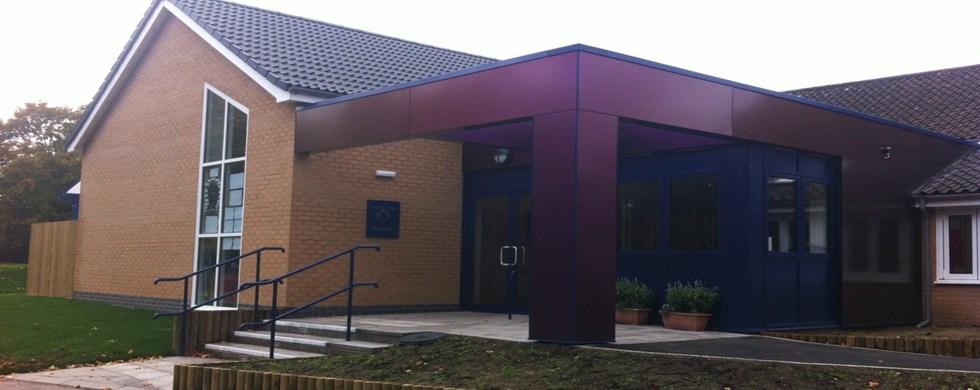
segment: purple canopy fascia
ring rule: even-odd
[[[749,141],[841,157],[844,219],[850,211],[906,202],[911,192],[930,177],[978,146],[965,141],[780,93],[768,91],[582,45],[575,45],[371,92],[328,100],[297,111],[296,152],[318,152],[420,137],[438,138],[532,151],[535,257],[531,278],[534,282],[530,306],[530,339],[574,343],[613,341],[613,288],[615,269],[615,212],[617,159],[623,154],[738,141]],[[891,147],[891,158],[883,160],[880,149]]]

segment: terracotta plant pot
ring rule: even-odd
[[[704,331],[712,314],[701,314],[674,312],[669,313],[661,313],[665,328],[666,327],[672,329],[692,331]]]
[[[642,325],[647,323],[648,317],[651,309],[620,308],[618,308],[616,312],[615,322],[619,324],[638,325]]]

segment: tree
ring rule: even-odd
[[[49,107],[46,102],[26,103],[24,107],[17,109],[12,118],[6,121],[0,120],[0,261],[26,261],[30,236],[30,224],[69,219],[71,215],[71,204],[58,196],[80,179],[80,155],[67,152],[64,143],[82,113],[82,108],[74,109],[66,107]]]

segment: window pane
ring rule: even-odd
[[[223,294],[236,290],[239,285],[239,279],[240,261],[236,261],[221,267],[221,274],[218,280],[218,290]],[[241,237],[222,238],[221,253],[221,259],[225,260],[233,258],[241,254]],[[223,306],[235,306],[237,303],[237,296],[233,295],[220,300],[219,304]]]
[[[806,188],[806,193],[805,216],[806,220],[805,243],[806,251],[810,253],[827,253],[828,249],[828,206],[827,185],[822,183],[807,183]]]
[[[797,217],[797,181],[793,179],[777,177],[770,177],[768,186],[768,250],[774,252],[789,252],[796,251],[797,234],[798,230]]]
[[[203,167],[203,176],[201,194],[201,220],[200,233],[218,233],[220,199],[221,189],[221,166]]]
[[[211,92],[207,92],[207,105],[205,117],[204,162],[212,162],[222,159],[223,141],[225,122],[225,100]]]
[[[244,157],[246,149],[247,129],[247,114],[231,105],[228,105],[229,111],[229,116],[227,133],[226,159]]]
[[[659,183],[655,182],[640,182],[619,184],[619,197],[618,201],[619,213],[619,229],[617,247],[620,251],[651,251],[657,249],[659,191]]]
[[[225,178],[224,209],[222,231],[224,233],[232,233],[241,232],[242,228],[243,212],[244,178],[245,166],[244,161],[225,165]]]
[[[677,179],[671,181],[670,218],[671,222],[670,241],[672,250],[709,250],[718,248],[719,212],[719,180],[717,176]]]
[[[952,274],[973,274],[973,241],[972,215],[950,215],[948,218],[948,239],[947,246],[948,250],[949,272]]]
[[[215,270],[202,273],[196,276],[196,293],[195,295],[196,303],[202,303],[215,298]],[[197,265],[197,269],[199,270],[216,264],[217,252],[217,238],[200,238],[199,243]]]

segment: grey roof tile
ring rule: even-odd
[[[961,159],[949,167],[920,188],[917,192],[922,194],[929,195],[975,194],[980,193],[980,151],[975,151]]]
[[[352,94],[429,77],[496,61],[490,58],[463,53],[304,18],[219,0],[168,0],[176,5],[223,44],[270,81],[281,88],[299,87],[334,95]]]
[[[106,93],[114,74],[121,71],[125,56],[135,45],[140,31],[147,27],[154,9],[163,2],[170,2],[269,82],[283,90],[326,98],[361,92],[422,79],[496,61],[495,59],[427,45],[221,0],[156,0],[147,11],[94,98],[95,103]],[[98,105],[90,104],[66,142],[70,145],[75,142]]]
[[[819,87],[790,91],[786,93],[857,111],[962,139],[980,139],[980,65],[948,69]]]
[[[892,77],[796,90],[787,93],[891,120],[965,140],[980,140],[980,65],[975,65]],[[980,194],[980,150],[961,159],[923,185],[916,193],[927,195],[967,194]]]

